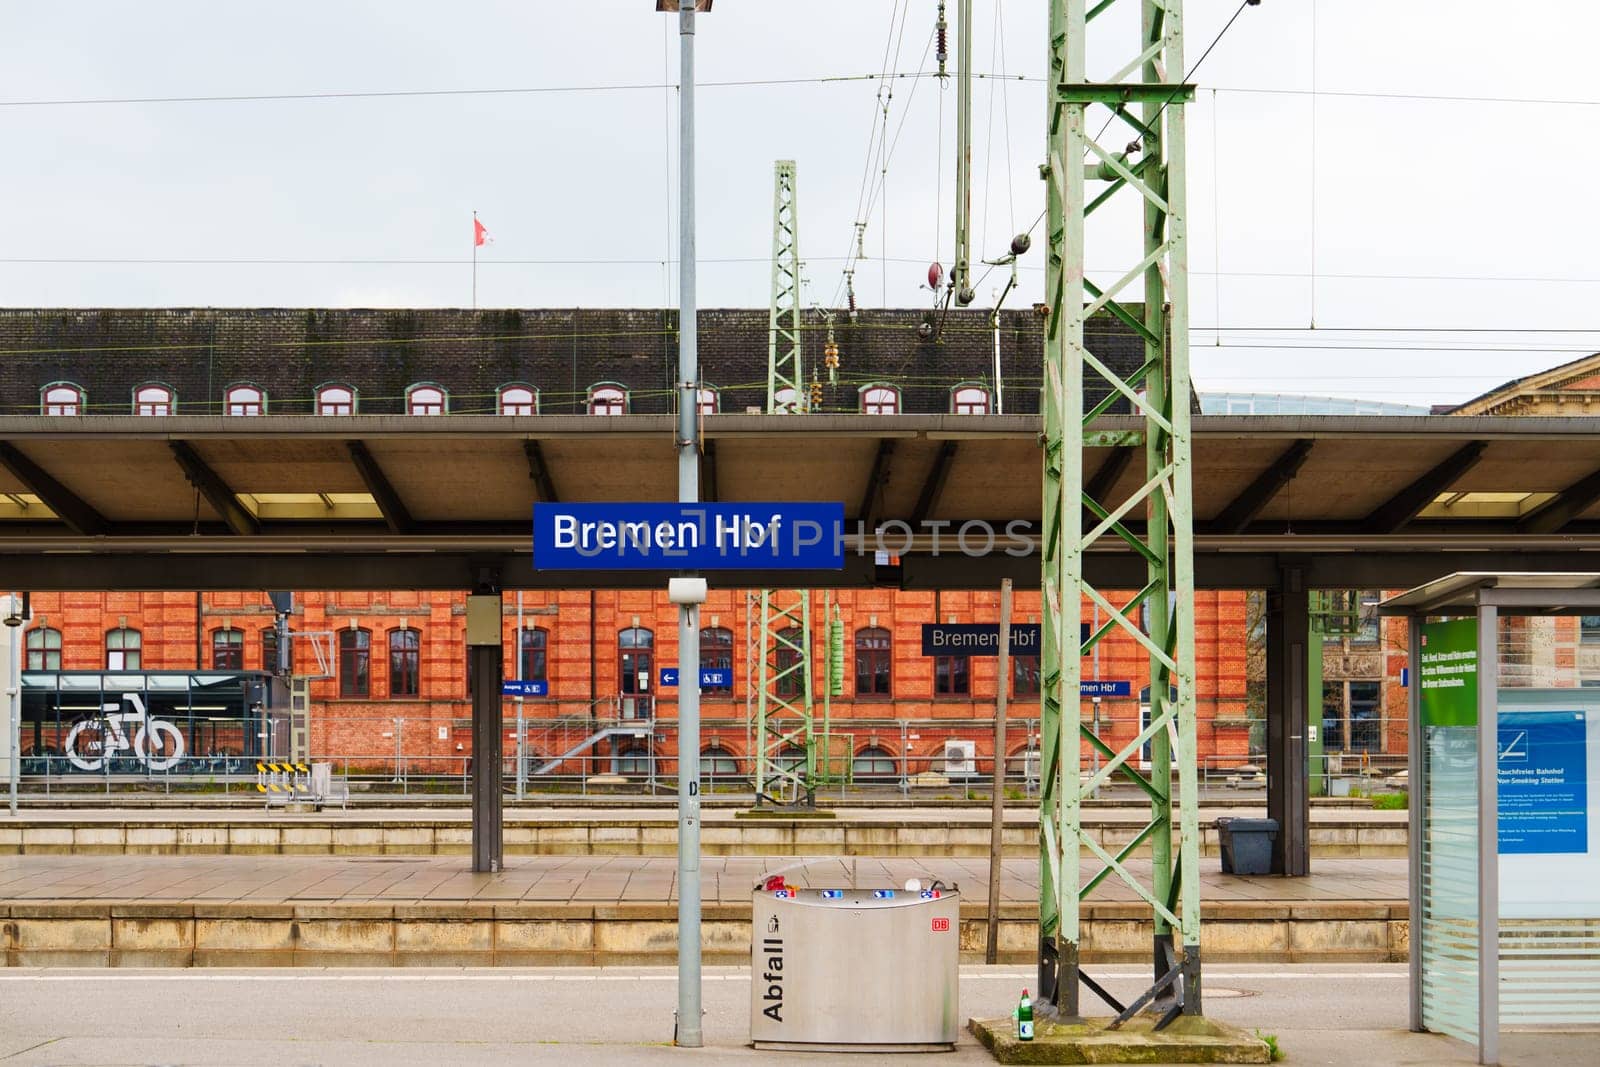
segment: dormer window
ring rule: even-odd
[[[503,415],[538,415],[538,395],[536,390],[527,385],[508,385],[501,388],[498,395],[498,412]]]
[[[45,387],[42,393],[42,413],[51,416],[76,416],[81,414],[84,406],[84,392],[77,386],[70,383],[56,383]]]
[[[343,385],[325,385],[318,390],[316,411],[317,415],[333,416],[354,414],[356,409],[356,394],[354,389]]]
[[[164,385],[151,384],[138,387],[135,391],[135,413],[140,416],[169,416],[174,406],[174,392]]]
[[[628,393],[620,386],[608,384],[594,386],[590,391],[588,409],[591,415],[621,415],[626,413],[628,404]]]
[[[407,413],[413,415],[441,415],[447,412],[447,395],[441,387],[429,384],[411,386],[407,391]]]
[[[225,411],[230,416],[260,416],[265,412],[266,399],[264,391],[251,385],[236,385],[228,388],[225,399]]]
[[[972,385],[959,385],[952,390],[952,411],[956,414],[987,414],[990,409],[990,394],[986,387]]]
[[[872,415],[889,415],[898,414],[900,409],[900,395],[898,389],[891,386],[874,385],[865,387],[861,390],[860,401],[862,413]]]

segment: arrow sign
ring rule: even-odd
[[[543,697],[548,695],[548,683],[543,680],[502,680],[502,695],[517,697]]]
[[[727,669],[701,669],[700,674],[700,688],[731,687],[731,671]],[[663,668],[660,672],[660,686],[665,687],[677,687],[679,683],[679,668]]]

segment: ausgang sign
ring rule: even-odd
[[[728,569],[795,569],[834,570],[843,569],[843,505],[839,503],[784,503],[615,503],[535,504],[533,510],[533,558],[535,570]]]

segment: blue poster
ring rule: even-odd
[[[1501,714],[1498,727],[1498,845],[1500,854],[1582,854],[1588,850],[1587,773],[1588,767],[1586,711],[1554,711]]]

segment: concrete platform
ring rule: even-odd
[[[498,874],[473,874],[460,859],[442,857],[278,856],[23,856],[0,857],[0,944],[7,966],[413,966],[668,963],[675,959],[676,888],[674,860],[660,857],[516,857]],[[1405,862],[1388,860],[1327,860],[1307,879],[1228,877],[1210,860],[1201,874],[1207,960],[1386,962],[1405,959],[1408,943]],[[938,878],[964,888],[959,939],[964,959],[981,960],[985,946],[987,863],[976,859],[832,858],[786,873],[796,885],[902,885],[909,877]],[[706,857],[702,864],[703,948],[708,960],[735,964],[749,960],[750,889],[762,874],[799,861],[754,857]],[[1128,888],[1107,881],[1083,911],[1085,961],[1140,961],[1149,953],[1147,909]],[[1019,859],[1004,868],[998,944],[1001,960],[1024,963],[1034,959],[1037,916],[1037,866]]]
[[[1093,1019],[1074,1025],[1040,1021],[1031,1042],[1016,1039],[1010,1018],[969,1021],[970,1030],[1001,1064],[1189,1064],[1193,1063],[1260,1064],[1271,1061],[1269,1045],[1241,1028],[1207,1018],[1179,1018],[1163,1031],[1153,1031],[1154,1017],[1137,1016],[1115,1031],[1104,1029],[1108,1019]]]
[[[296,814],[252,808],[121,809],[25,809],[15,818],[0,817],[0,855],[115,854],[232,855],[467,855],[470,849],[470,817],[467,809],[355,809]],[[778,814],[756,820],[740,818],[736,807],[705,811],[701,844],[706,855],[751,856],[829,855],[987,858],[991,818],[987,807],[958,808],[837,809],[825,820]],[[671,806],[507,809],[503,842],[507,855],[591,855],[671,856],[676,849],[676,813]],[[1330,807],[1313,809],[1310,830],[1311,852],[1315,858],[1405,858],[1407,834],[1406,812]],[[1142,827],[1145,813],[1136,807],[1110,806],[1085,813],[1085,826],[1113,853]],[[1038,855],[1037,808],[1008,808],[1002,833],[1005,856],[1023,859]],[[1220,851],[1213,822],[1221,816],[1261,817],[1260,807],[1207,808],[1201,810],[1202,854],[1216,857]]]

